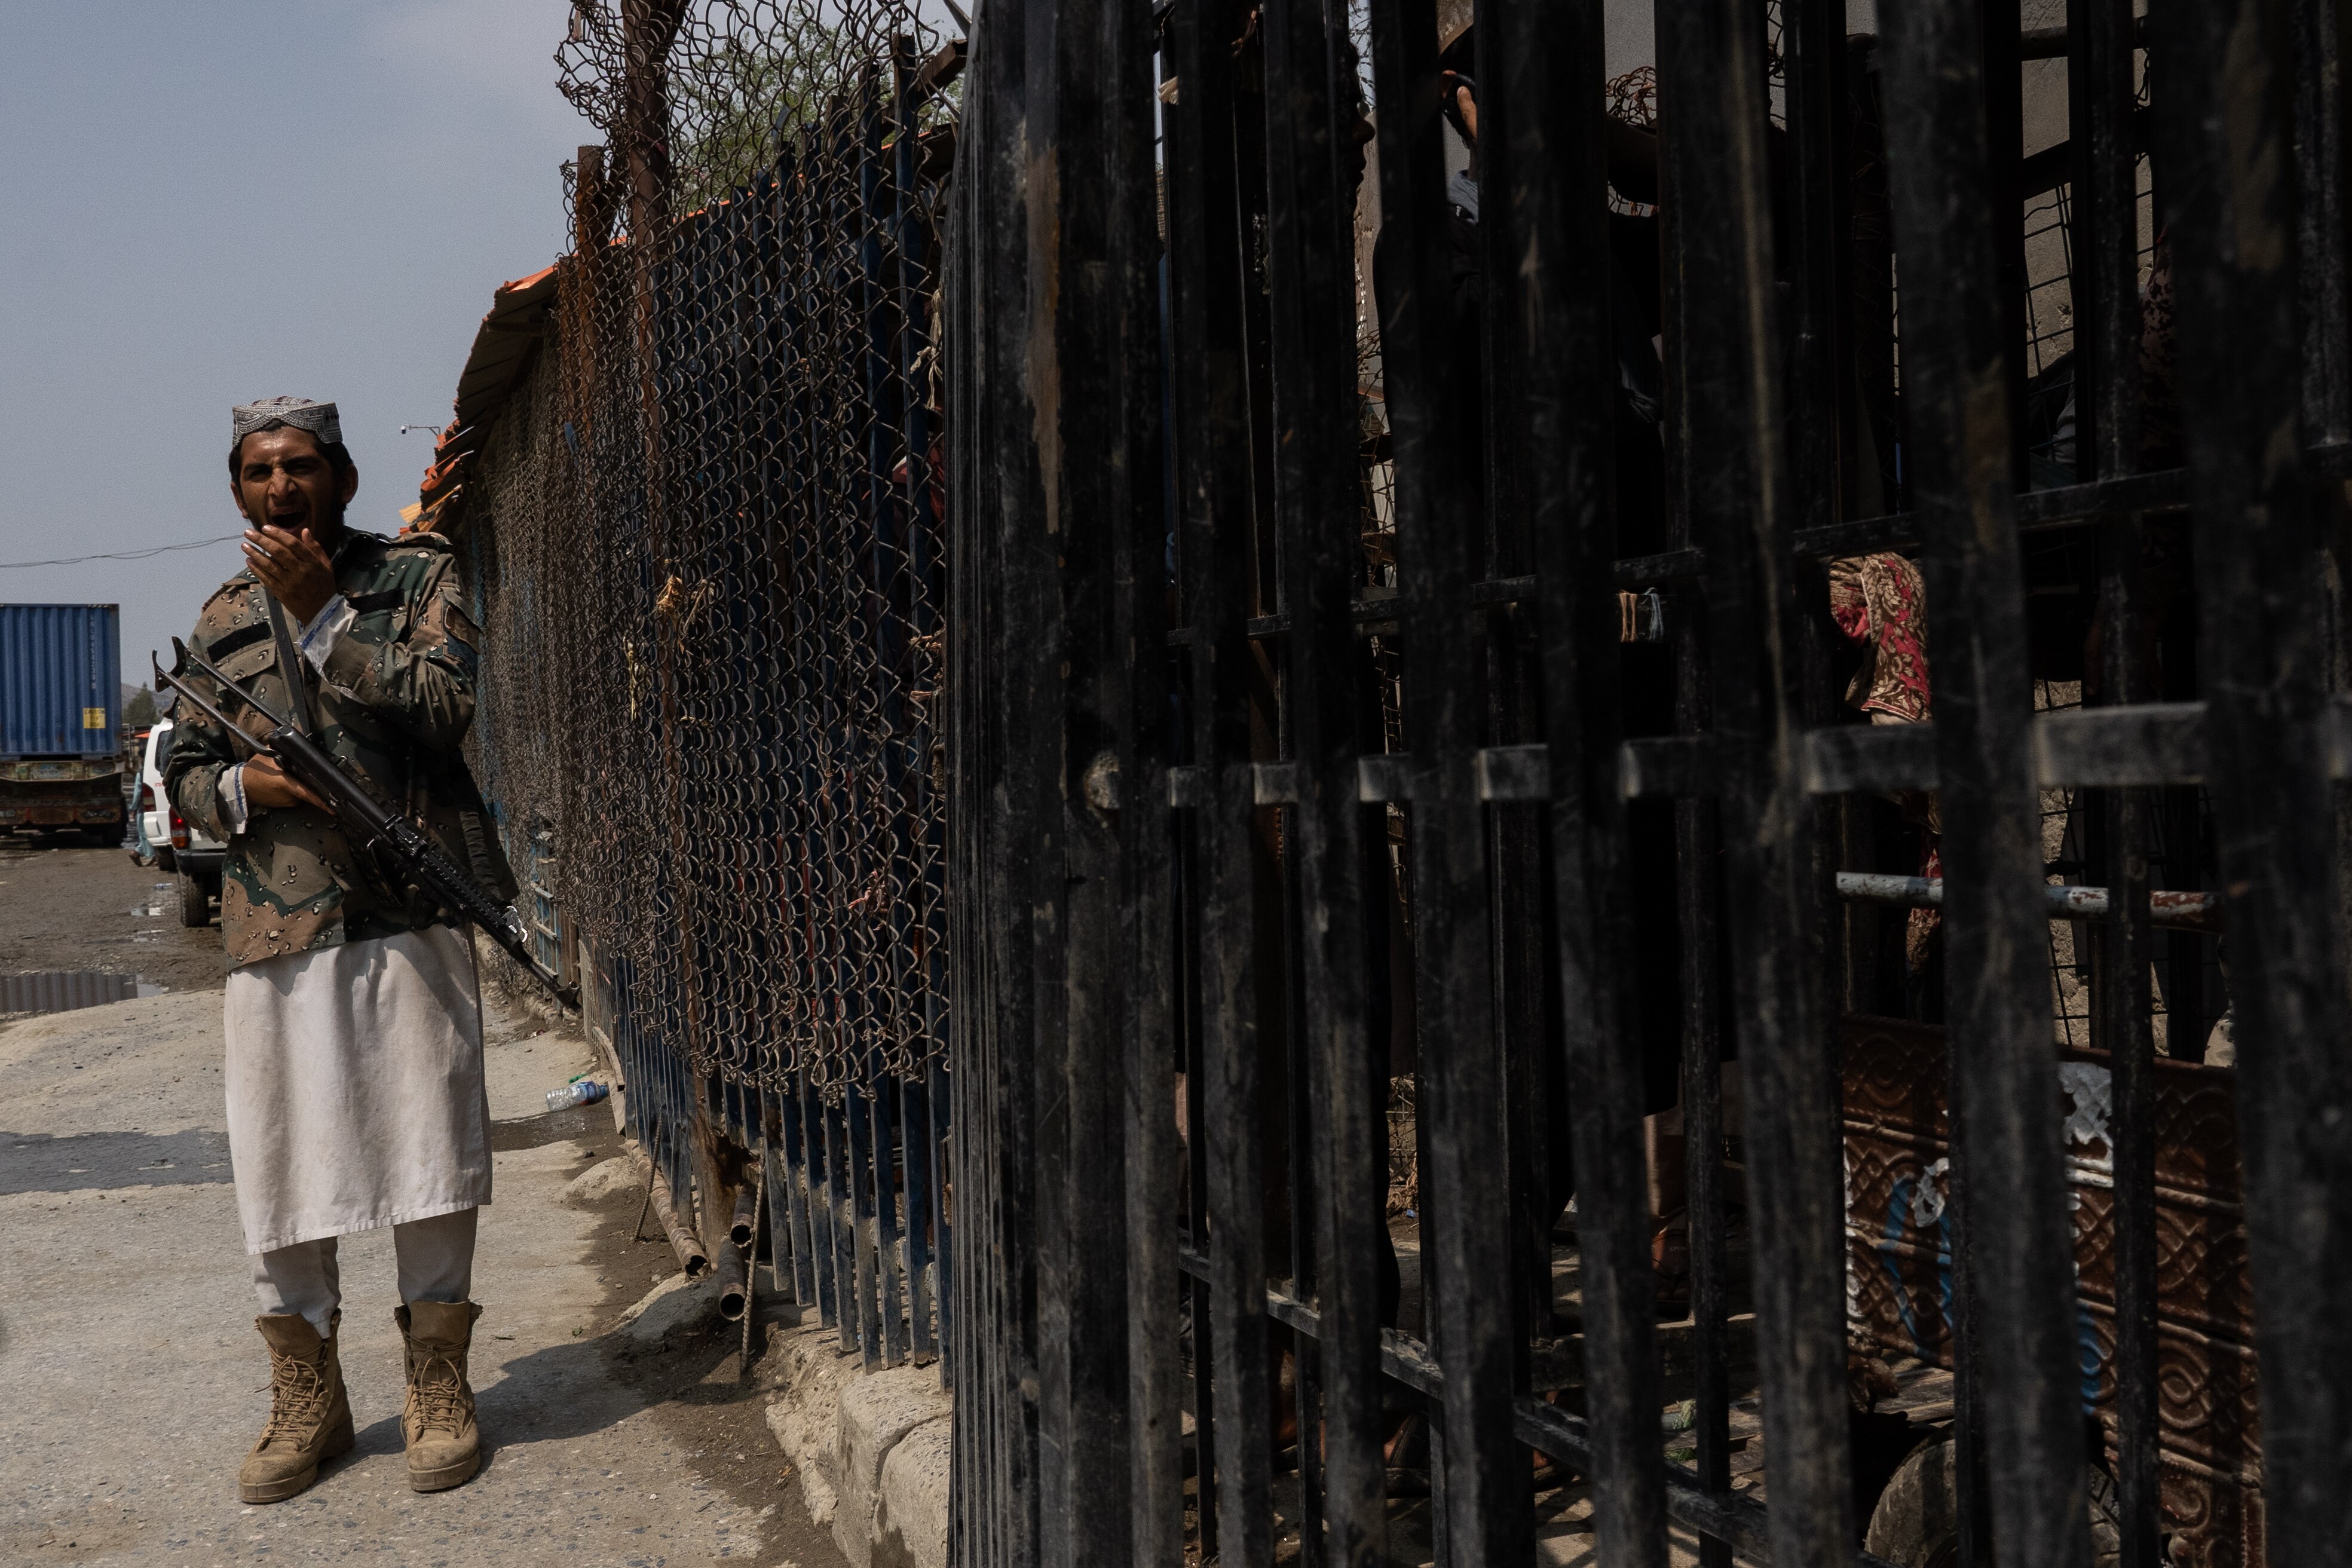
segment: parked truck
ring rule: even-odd
[[[125,773],[119,737],[121,712],[119,613],[114,605],[47,605],[0,604],[0,833],[66,837],[110,846],[122,841],[125,826]]]

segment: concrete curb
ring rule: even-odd
[[[852,1568],[946,1568],[950,1397],[939,1387],[937,1366],[908,1366],[866,1374],[856,1356],[841,1353],[838,1331],[813,1325],[775,1331],[761,1372],[770,1395],[767,1421],[801,1479],[805,1505],[814,1521],[830,1530]]]

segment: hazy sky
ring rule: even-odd
[[[552,54],[566,27],[565,0],[0,0],[0,563],[140,548],[236,533],[226,466],[231,405],[284,393],[336,400],[362,478],[352,521],[387,533],[415,494],[433,437],[399,425],[445,422],[466,353],[497,284],[544,268],[566,244],[559,165],[598,133],[557,93]],[[0,572],[0,602],[119,602],[126,680],[144,679],[147,650],[187,632],[205,596],[242,563],[233,542],[142,560]]]

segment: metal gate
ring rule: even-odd
[[[951,890],[958,975],[955,1549],[965,1564],[1566,1560],[1534,1455],[1570,1470],[1598,1562],[1852,1561],[1864,1539],[1870,1396],[1856,1394],[1842,1049],[1881,1011],[1939,1029],[1907,1138],[1944,1141],[1950,1382],[1958,1561],[2025,1565],[2116,1561],[2333,1561],[2352,1508],[2343,876],[2343,479],[2352,462],[2336,7],[2298,0],[2075,0],[2053,29],[1998,5],[1889,4],[1866,38],[1824,0],[1697,0],[1656,7],[1654,151],[1603,112],[1607,23],[1598,0],[1479,0],[1471,47],[1434,0],[983,1],[973,28],[949,258]],[[2151,924],[2184,899],[2223,931],[2261,1413],[2233,1534],[2193,1528],[2159,1502],[2181,1459],[2159,1429],[2159,1121]],[[1856,722],[1832,565],[1861,560],[1926,594],[1933,709]],[[2087,1053],[2109,1087],[2102,1204],[2077,1218],[2052,998],[2053,904],[2089,990]],[[2063,420],[2028,340],[2029,200],[2062,187],[2073,352]],[[1664,1323],[1643,1117],[1675,1102],[1687,1145],[1688,1315]],[[2168,1055],[2196,1056],[2214,1007],[2197,932],[2163,939]],[[2025,155],[2020,69],[2063,59],[2067,142]],[[2090,1368],[2077,1261],[2095,1244],[2113,1276]],[[2044,820],[2053,791],[2084,849],[2054,894]],[[2054,658],[2095,700],[2036,702]],[[1726,1159],[1726,1057],[1738,1060],[1743,1127]],[[1655,291],[1616,217],[1654,224]],[[2045,614],[2049,570],[2072,574],[2075,619]],[[1846,886],[1939,909],[1910,925]],[[1411,1498],[1405,1442],[1426,1442],[1427,1500]],[[1446,122],[1477,162],[1449,174]]]

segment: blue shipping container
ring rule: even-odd
[[[119,612],[115,605],[0,605],[0,758],[109,756],[117,751],[121,705]]]

